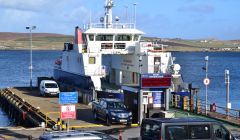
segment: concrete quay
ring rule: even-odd
[[[38,126],[35,125],[26,127],[21,127],[21,123],[16,123],[17,127],[5,128],[0,128],[0,140],[5,138],[6,139],[38,139],[38,137],[46,131],[52,131],[52,127],[56,122],[57,118],[59,118],[60,109],[60,105],[58,102],[58,97],[43,97],[39,96],[39,92],[37,88],[33,88],[31,91],[30,88],[15,87],[17,88],[12,88],[1,90],[0,96],[3,96],[3,91],[4,94],[11,103],[10,106],[14,104],[24,111],[26,116],[26,119],[21,121],[23,124],[28,122],[28,115],[34,120],[39,121]],[[119,138],[120,130],[123,139],[136,139],[140,137],[140,127],[138,126],[127,127],[124,125],[120,125],[104,126],[105,123],[100,121],[96,122],[93,118],[91,110],[91,105],[87,105],[80,103],[76,104],[77,116],[77,120],[69,120],[69,125],[70,129],[90,130],[94,130],[103,132],[115,138]],[[239,119],[235,118],[225,119],[225,117],[218,114],[209,112],[208,117],[200,114],[196,114],[189,112],[184,111],[177,109],[170,109],[174,112],[176,117],[184,117],[188,116],[193,117],[203,117],[208,118],[217,119],[224,122],[226,127],[230,130],[236,135],[240,135]],[[23,118],[22,114],[18,115],[14,114],[10,112],[6,112],[13,116]],[[43,127],[39,127],[43,121],[47,126],[48,128]],[[17,101],[13,101],[14,98]],[[34,113],[39,115],[32,114]]]

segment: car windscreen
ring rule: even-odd
[[[141,135],[142,139],[157,139],[159,140],[161,136],[161,124],[153,122],[143,122],[142,126],[141,127]]]
[[[166,126],[165,131],[166,129],[165,133],[166,139],[170,140],[183,139],[210,139],[210,126],[208,125],[169,125],[171,126]]]
[[[124,104],[120,102],[108,102],[107,107],[107,108],[112,109],[119,109],[126,108]]]
[[[210,126],[208,125],[189,125],[189,133],[190,139],[210,139]]]
[[[53,83],[46,83],[45,86],[47,88],[58,88],[57,84]]]

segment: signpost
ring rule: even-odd
[[[76,92],[60,92],[59,97],[59,104],[74,104],[78,103],[78,93]]]
[[[76,92],[60,92],[59,97],[59,104],[61,104],[61,110],[60,114],[61,120],[67,119],[68,121],[67,130],[69,130],[69,119],[76,119],[76,108],[75,104],[78,103],[78,93]]]
[[[209,78],[205,78],[203,81],[204,85],[206,86],[210,84],[210,79]]]
[[[62,105],[61,108],[61,118],[62,120],[69,119],[76,119],[76,106],[74,105]]]
[[[144,88],[166,88],[171,87],[171,78],[172,78],[170,74],[142,74],[141,79],[141,87]]]

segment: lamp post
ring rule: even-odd
[[[143,109],[142,104],[143,100],[142,102],[143,99],[142,94],[143,94],[141,88],[141,79],[142,69],[141,71],[142,67],[142,56],[143,55],[139,54],[139,84],[140,88],[139,92],[138,105],[138,110],[139,124],[141,124],[141,120],[143,119],[143,111],[142,113]]]
[[[32,61],[32,31],[36,29],[36,26],[30,26],[32,27],[29,26],[25,28],[28,30],[29,30],[30,38],[30,64],[29,68],[30,72],[30,87],[32,90],[32,68],[33,70]]]
[[[229,109],[231,109],[231,103],[229,101],[229,94],[230,82],[230,78],[229,74],[230,76],[229,72],[230,74],[229,70],[225,70],[225,76],[226,90],[226,110],[227,120],[229,116]]]
[[[126,5],[124,6],[126,10],[126,23],[128,23],[128,6]]]
[[[205,102],[205,113],[207,117],[207,104],[208,100],[207,102],[208,97],[207,99],[208,95],[208,84],[205,84],[206,89]],[[209,57],[207,56],[205,57],[206,69],[206,74],[205,79],[208,79],[208,63]]]
[[[137,8],[137,3],[132,4],[134,5],[134,26],[136,29],[136,18],[137,14],[136,16]]]

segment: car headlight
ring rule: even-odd
[[[46,89],[44,89],[44,92],[48,92],[48,90]]]
[[[117,114],[113,112],[111,112],[112,117],[113,116],[116,116]]]
[[[129,116],[133,115],[132,114],[132,112],[129,112]]]

